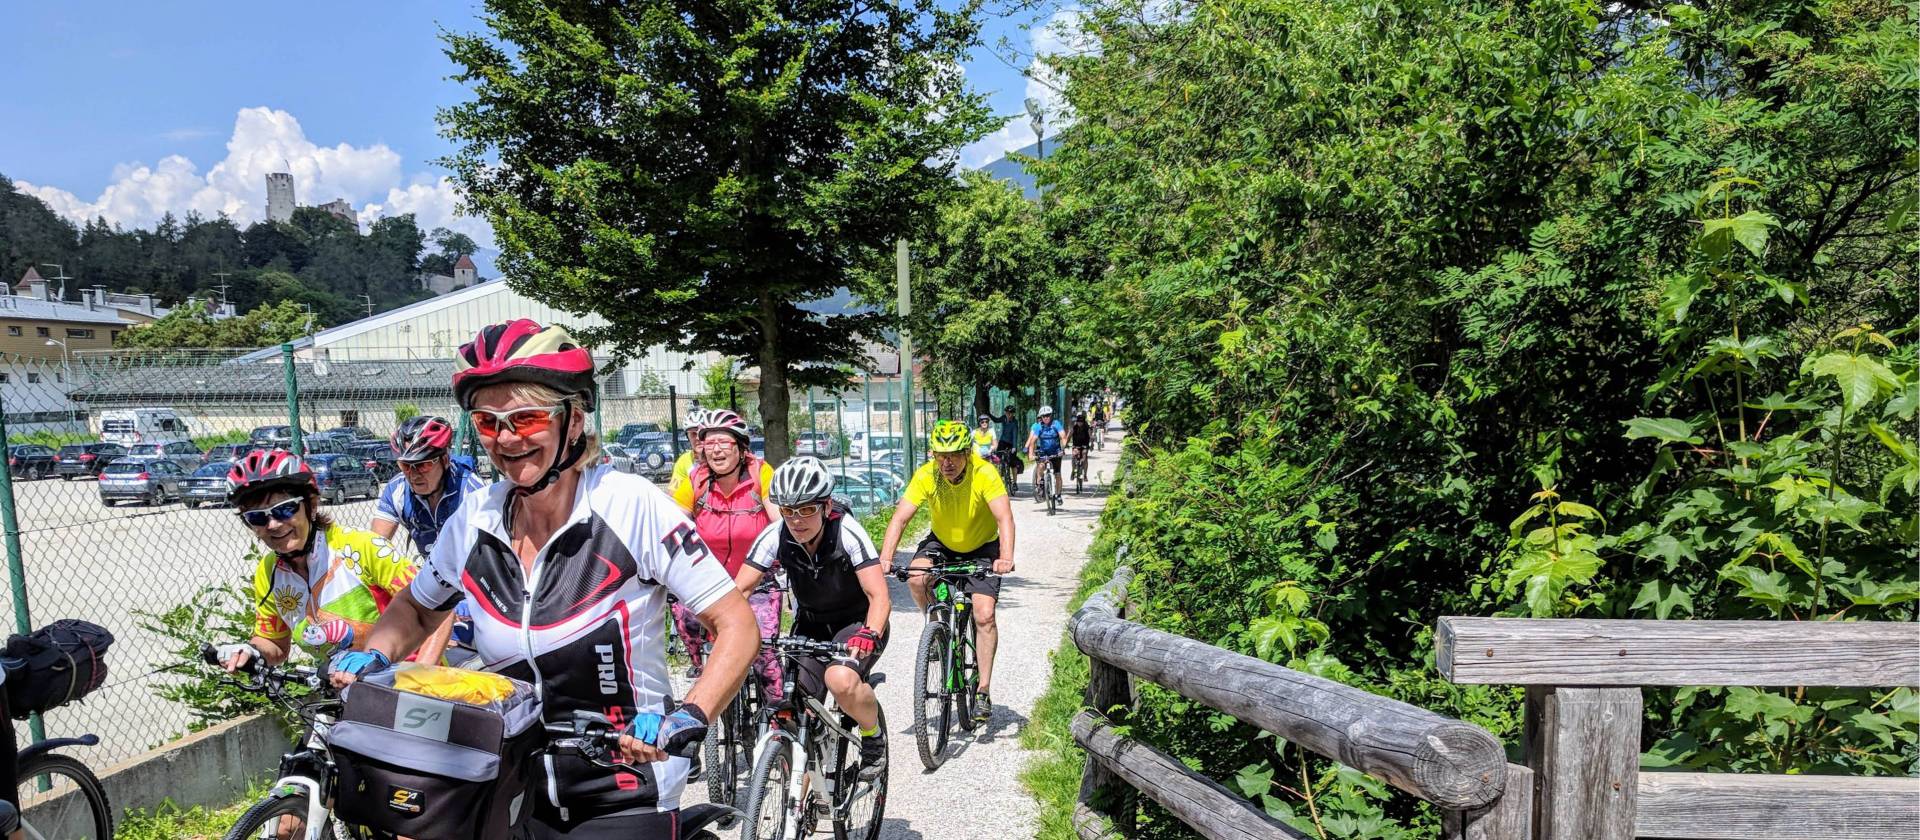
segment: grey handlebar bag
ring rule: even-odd
[[[508,840],[533,810],[528,794],[535,769],[535,755],[546,739],[534,688],[520,681],[510,697],[483,706],[396,690],[392,670],[357,681],[343,693],[343,711],[327,738],[339,770],[335,812],[345,822],[420,840]]]

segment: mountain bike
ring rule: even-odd
[[[974,563],[963,561],[950,553],[943,553],[927,568],[900,567],[892,574],[904,582],[913,574],[933,575],[932,599],[926,610],[926,621],[915,661],[914,692],[914,731],[922,765],[930,772],[943,765],[956,717],[960,728],[972,732],[980,678],[971,598],[963,592],[962,581],[979,576],[992,576]]]
[[[1011,450],[1001,449],[991,454],[988,459],[995,467],[1002,479],[1003,484],[1010,493],[1017,487],[1018,473]]]
[[[1075,483],[1076,495],[1084,493],[1084,485],[1087,473],[1089,454],[1086,447],[1075,447],[1072,463],[1072,477]]]
[[[815,831],[821,818],[830,822],[835,840],[874,840],[880,832],[887,793],[887,774],[883,772],[873,779],[861,779],[860,743],[853,720],[838,709],[829,693],[825,700],[797,692],[798,660],[810,657],[828,663],[851,656],[846,645],[784,635],[766,643],[781,657],[785,676],[783,683],[790,706],[774,712],[757,748],[759,755],[746,791],[744,840],[798,840]],[[887,730],[883,709],[878,717],[881,732]]]
[[[254,658],[239,670],[247,679],[224,678],[228,684],[265,694],[269,699],[293,712],[304,724],[299,748],[282,756],[276,781],[263,798],[248,809],[225,836],[227,840],[288,840],[364,840],[384,836],[334,820],[330,810],[338,780],[337,769],[326,740],[342,704],[331,687],[322,668],[273,666]],[[217,667],[220,661],[213,645],[202,645],[201,660]]]
[[[47,739],[18,750],[17,773],[22,833],[30,840],[112,840],[112,812],[102,783],[86,765],[74,757],[51,751],[65,746],[97,746],[101,741],[96,735],[87,734],[77,737]],[[7,725],[4,716],[0,714],[0,725]]]
[[[1058,478],[1053,468],[1061,457],[1060,453],[1049,455],[1035,455],[1035,463],[1039,465],[1036,492],[1044,498],[1049,516],[1055,515],[1058,506],[1059,498]]]
[[[766,730],[772,714],[766,701],[765,687],[757,668],[750,667],[741,688],[713,723],[704,744],[703,767],[708,788],[708,801],[737,806],[742,781],[753,768],[758,740]]]

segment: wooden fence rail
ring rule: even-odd
[[[1132,570],[1124,567],[1073,616],[1068,629],[1077,647],[1089,657],[1091,670],[1087,706],[1102,715],[1131,707],[1130,677],[1147,680],[1258,727],[1290,743],[1369,774],[1444,809],[1451,837],[1515,840],[1528,837],[1531,810],[1527,785],[1512,786],[1502,744],[1485,729],[1358,689],[1140,625],[1121,615]],[[1074,722],[1075,739],[1089,754],[1076,825],[1082,838],[1109,837],[1129,822],[1132,790],[1142,791],[1204,836],[1212,838],[1294,838],[1299,835],[1238,796],[1141,743],[1120,735],[1100,715],[1084,714]]]
[[[1920,829],[1920,779],[1641,772],[1642,686],[1829,686],[1874,687],[1920,685],[1920,624],[1895,622],[1829,622],[1550,620],[1448,617],[1437,623],[1436,667],[1455,683],[1526,685],[1527,692],[1524,750],[1533,776],[1534,837],[1538,840],[1623,840],[1634,837],[1781,840],[1816,837],[1837,840],[1911,840]]]

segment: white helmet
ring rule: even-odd
[[[829,498],[835,482],[833,476],[818,458],[811,456],[798,456],[784,463],[773,473],[767,499],[779,507],[792,507]]]
[[[1048,405],[1042,405],[1038,413],[1039,416],[1050,416],[1054,414],[1054,410],[1052,406]]]
[[[708,411],[701,408],[693,408],[687,412],[685,420],[685,431],[698,431],[707,422],[708,416]]]

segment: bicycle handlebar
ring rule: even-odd
[[[610,767],[632,767],[614,759],[610,755],[619,745],[622,737],[627,734],[622,726],[613,722],[606,715],[577,709],[572,714],[571,723],[546,723],[543,728],[550,737],[549,750],[575,753],[598,765]],[[692,759],[699,753],[704,741],[704,727],[699,732],[703,737],[695,737],[664,748],[668,755]]]
[[[912,574],[966,577],[1003,577],[1005,576],[974,565],[948,565],[944,566],[922,567],[899,566],[890,571],[889,575],[904,582]]]

